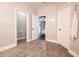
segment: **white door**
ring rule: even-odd
[[[58,43],[59,43],[67,48],[69,48],[69,44],[70,36],[70,27],[71,15],[71,11],[70,6],[66,6],[66,7],[58,11],[57,17],[58,15],[57,24],[57,37]]]
[[[32,15],[32,40],[38,39],[39,33],[39,21],[37,16],[36,15]]]

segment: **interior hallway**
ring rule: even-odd
[[[72,57],[72,55],[68,53],[68,50],[62,46],[58,44],[50,42],[43,40],[38,40],[40,39],[36,40],[35,40],[31,42],[27,43],[26,42],[25,40],[19,41],[18,40],[18,44],[17,47],[6,50],[2,52],[0,52],[0,57],[30,57],[28,56],[33,57],[62,57],[60,56],[65,57]]]

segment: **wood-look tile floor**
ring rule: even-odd
[[[0,57],[72,57],[72,55],[68,53],[68,50],[62,46],[58,44],[46,41],[38,39],[39,40],[35,40],[31,42],[27,43],[26,42],[25,40],[19,41],[18,40],[18,44],[17,47],[12,48],[4,51],[2,52],[0,52]]]

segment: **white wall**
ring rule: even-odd
[[[15,18],[15,10],[12,6],[11,8],[11,5],[5,4],[5,5],[1,3],[0,6],[0,20],[1,18],[0,23],[0,29],[1,27],[0,32],[0,48],[5,46],[11,44],[15,43],[15,21],[16,23]]]
[[[0,6],[0,20],[1,18],[0,23],[0,48],[13,44],[16,44],[16,15],[15,12],[16,14],[15,10],[16,8],[21,10],[26,13],[35,14],[36,16],[36,9],[34,9],[22,3],[2,3],[1,1]],[[28,37],[30,40],[31,36],[31,30],[29,30],[29,35]],[[30,29],[31,29],[31,25],[27,28]],[[31,20],[30,16],[28,21],[31,21]],[[32,22],[28,23],[30,24]]]

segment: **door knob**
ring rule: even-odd
[[[62,29],[57,29],[60,30]]]
[[[34,30],[34,28],[31,29]]]

